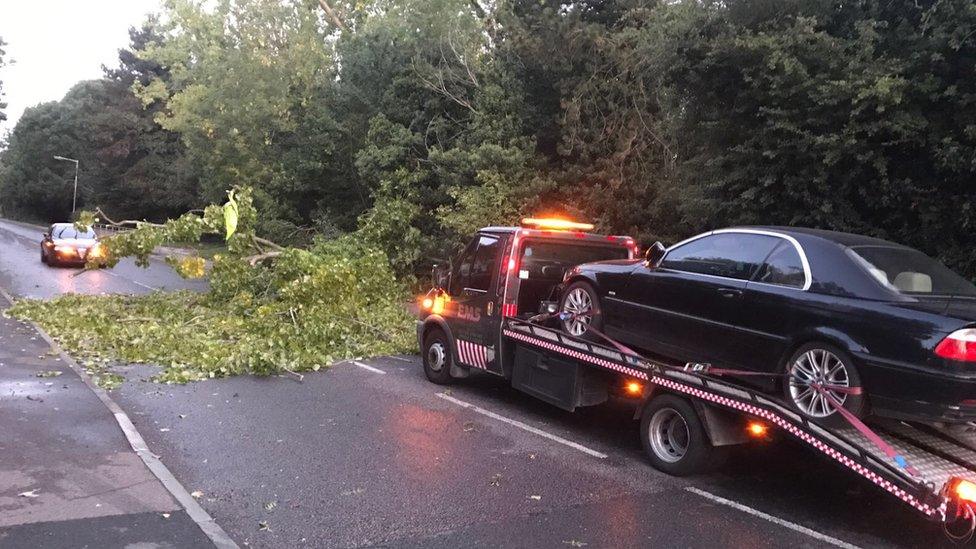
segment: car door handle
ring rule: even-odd
[[[743,293],[742,289],[724,287],[718,289],[717,292],[723,297],[727,298],[731,298],[740,297]]]

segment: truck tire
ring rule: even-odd
[[[787,403],[805,417],[828,427],[841,427],[849,425],[848,421],[821,397],[810,389],[805,381],[818,380],[853,387],[863,388],[861,379],[851,356],[837,346],[822,342],[812,342],[800,346],[789,358],[781,370],[789,376],[783,384],[783,393]],[[842,403],[844,408],[859,418],[867,416],[867,402],[864,394],[846,394],[834,392],[834,397]]]
[[[651,398],[642,412],[640,432],[643,447],[654,467],[659,470],[673,476],[685,476],[709,471],[720,465],[726,455],[725,448],[717,448],[712,445],[697,411],[686,399],[670,394],[662,394]]]
[[[451,375],[450,371],[452,360],[451,347],[446,334],[441,328],[433,328],[425,335],[422,353],[424,372],[429,381],[441,385],[453,384],[454,379]]]
[[[561,296],[559,309],[560,313],[571,313],[579,315],[573,319],[561,321],[561,328],[569,335],[591,341],[598,341],[602,339],[591,331],[590,326],[601,332],[603,328],[602,310],[599,299],[595,290],[592,285],[584,281],[579,281],[568,286]]]
[[[45,264],[49,263],[48,262],[47,256],[43,250],[41,250],[41,262]]]

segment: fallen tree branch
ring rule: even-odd
[[[163,227],[163,224],[145,221],[131,220],[122,220],[118,221],[111,219],[99,206],[95,212],[101,219],[105,220],[107,225],[118,227],[136,227],[143,225],[154,227]],[[270,248],[279,252],[284,252],[286,248],[270,240],[256,236],[252,236],[254,246],[260,249],[258,245]],[[259,259],[265,259],[264,257]]]
[[[254,255],[245,258],[248,263],[252,266],[256,266],[259,262],[276,257],[281,255],[283,251],[273,251]]]
[[[292,375],[297,377],[297,381],[302,382],[304,377],[303,375],[287,368],[283,366],[279,367],[284,371]]]
[[[353,317],[346,317],[345,319],[364,326],[368,328],[377,334],[384,341],[389,342],[393,340],[393,337],[388,333],[372,325],[357,319]]]
[[[278,251],[285,251],[286,248],[271,241],[260,237],[254,236],[254,241],[259,244],[263,245]]]
[[[348,31],[348,28],[342,20],[338,15],[336,11],[324,0],[317,0],[321,8],[322,8],[326,15],[336,27],[343,31]]]
[[[126,227],[128,226],[137,227],[141,224],[156,227],[162,227],[162,224],[155,223],[146,221],[128,220],[115,221],[108,217],[100,207],[97,207],[95,213],[107,222],[108,225],[119,227]]]

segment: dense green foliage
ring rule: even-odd
[[[386,0],[322,2],[315,0],[166,0],[163,16],[132,32],[132,44],[103,80],[78,84],[62,101],[33,108],[20,120],[0,161],[0,205],[4,212],[52,219],[66,217],[68,165],[53,163],[53,153],[82,159],[83,203],[119,216],[161,219],[214,200],[231,185],[251,185],[264,216],[257,231],[279,242],[308,244],[315,233],[332,236],[351,231],[385,252],[399,275],[421,272],[434,257],[445,257],[463,235],[479,225],[511,222],[524,213],[560,213],[594,220],[605,232],[671,240],[707,228],[740,223],[793,224],[868,233],[913,245],[942,258],[967,275],[976,276],[976,256],[971,243],[976,165],[976,6],[969,0],[920,0],[916,2],[804,0],[581,0]]]
[[[404,306],[408,295],[392,274],[386,255],[349,236],[315,243],[307,249],[279,248],[254,236],[258,215],[252,204],[250,188],[233,191],[229,205],[207,207],[201,215],[190,213],[159,225],[145,224],[102,240],[109,251],[109,266],[126,256],[135,256],[139,262],[147,261],[149,252],[161,242],[191,242],[210,232],[228,236],[227,254],[215,256],[209,278],[210,292],[155,293],[145,296],[110,296],[66,295],[50,301],[24,300],[8,311],[11,315],[36,321],[54,336],[62,346],[110,384],[117,379],[103,366],[114,361],[162,365],[159,381],[180,382],[245,373],[265,375],[285,371],[319,370],[340,359],[405,352],[412,346],[412,322]],[[173,264],[182,275],[203,276],[205,267],[199,258],[181,258]],[[80,222],[91,223],[95,216],[86,212]]]

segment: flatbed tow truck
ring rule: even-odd
[[[420,319],[416,328],[426,375],[433,383],[446,384],[480,370],[509,379],[513,387],[566,410],[603,403],[613,395],[634,399],[643,447],[655,468],[674,475],[696,474],[716,466],[729,446],[766,436],[768,430],[783,433],[877,487],[879,493],[899,499],[926,519],[941,523],[947,536],[958,541],[970,541],[976,526],[976,427],[953,428],[879,419],[865,425],[853,417],[844,427],[825,426],[796,412],[778,398],[729,381],[701,364],[678,365],[644,357],[606,337],[598,342],[570,335],[559,328],[557,307],[552,299],[561,285],[563,273],[576,264],[603,259],[636,259],[637,247],[632,238],[591,234],[592,226],[560,220],[525,219],[522,227],[489,227],[479,231],[449,270],[435,268],[435,288],[420,299]]]

